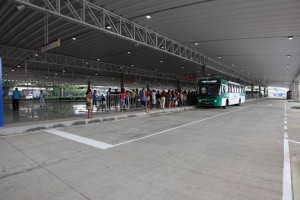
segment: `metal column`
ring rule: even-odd
[[[294,99],[295,101],[299,101],[300,100],[299,97],[299,82],[297,81],[295,81],[294,84],[293,90],[294,89],[293,93],[294,95]]]
[[[1,96],[0,101],[0,127],[3,127],[4,122],[3,113],[3,97],[2,93],[3,95],[2,90],[3,90],[2,75],[2,59],[0,56],[0,92]]]
[[[261,98],[261,86],[259,86],[259,89],[258,98]]]
[[[124,75],[125,74],[121,73],[121,78],[120,83],[121,89],[124,88],[125,90],[124,85]]]
[[[251,95],[250,96],[252,100],[254,97],[254,86],[255,85],[251,84]]]

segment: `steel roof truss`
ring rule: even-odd
[[[196,59],[191,60],[192,54],[197,54],[202,55],[183,45],[180,45],[178,53],[178,49],[176,44],[173,51],[171,47],[167,49],[167,40],[172,41],[171,43],[175,43],[174,41],[154,32],[156,36],[155,43],[151,42],[145,38],[151,36],[146,32],[151,30],[139,25],[124,18],[118,15],[85,0],[64,0],[65,4],[68,9],[60,8],[61,1],[57,0],[56,3],[58,5],[53,6],[49,0],[46,1],[48,6],[41,6],[40,1],[36,0],[11,0],[15,2],[22,3],[23,4],[43,12],[47,11],[52,14],[58,17],[66,19],[70,21],[76,22],[91,28],[96,28],[107,33],[119,36],[132,41],[141,43],[147,46],[179,57],[201,65],[205,65],[209,68],[211,68],[225,74],[228,74],[232,76],[236,75],[236,77],[250,83],[255,83],[256,81],[248,77],[243,75],[238,72],[232,72],[227,66],[223,65],[212,59],[202,56],[205,58],[199,61]],[[85,21],[85,12],[89,5],[95,8],[88,11],[95,14],[95,10],[103,13],[103,17],[98,19],[97,26],[93,25],[93,20],[89,21]],[[130,32],[128,28],[133,26],[133,39],[131,34],[127,34]],[[105,24],[109,24],[112,28],[107,30]],[[127,29],[126,33],[122,35],[122,30]],[[70,13],[62,13],[62,11],[66,11],[67,9]],[[123,24],[127,24],[126,27],[122,29]],[[102,20],[102,26],[99,25],[98,22],[100,23]],[[122,23],[125,19],[127,23]],[[128,24],[132,24],[131,26],[127,26]],[[75,9],[75,3],[77,7]],[[48,9],[50,5],[51,9]],[[52,9],[56,6],[56,9]],[[78,14],[79,12],[82,17]],[[214,67],[217,65],[219,67]]]

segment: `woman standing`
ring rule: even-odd
[[[93,101],[93,97],[91,89],[88,89],[86,93],[86,108],[88,111],[88,118],[92,118],[92,113],[93,107],[92,103]]]

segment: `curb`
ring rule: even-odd
[[[113,121],[129,118],[138,117],[154,114],[178,112],[190,110],[197,108],[193,106],[190,107],[171,108],[169,109],[150,110],[149,113],[141,112],[133,112],[126,114],[119,114],[115,115],[113,114],[107,116],[91,118],[92,119],[84,118],[80,118],[71,120],[63,121],[57,121],[53,122],[54,120],[43,122],[38,122],[38,124],[23,125],[19,126],[9,127],[4,127],[0,129],[0,136],[5,136],[24,133],[32,132],[36,131],[40,131],[48,129],[67,127],[76,126],[88,125],[100,123],[104,122]]]

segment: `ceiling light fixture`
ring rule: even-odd
[[[287,55],[287,58],[290,58],[291,56],[292,55]]]
[[[100,61],[99,57],[97,60],[98,61]]]
[[[111,29],[111,26],[108,25],[106,28],[109,29]]]
[[[218,56],[219,59],[221,59],[221,56]]]
[[[285,66],[288,68],[291,66],[287,65]]]
[[[147,20],[148,19],[151,19],[151,15],[147,14],[149,15],[146,15]]]
[[[236,65],[232,64],[232,68],[233,67]]]
[[[21,4],[17,6],[17,8],[20,12],[21,11],[26,7],[22,4]]]
[[[131,52],[129,51],[126,53],[131,54]]]
[[[289,40],[293,40],[294,37],[292,36],[288,36],[288,37]]]
[[[74,40],[74,41],[78,39],[75,37],[73,37],[72,40]]]
[[[196,45],[198,45],[198,42],[193,43]]]
[[[163,61],[164,60],[159,61],[162,63]]]
[[[10,70],[13,72],[14,72],[14,69]]]
[[[133,63],[131,66],[134,67]]]
[[[20,68],[20,65],[16,66],[19,68]]]

